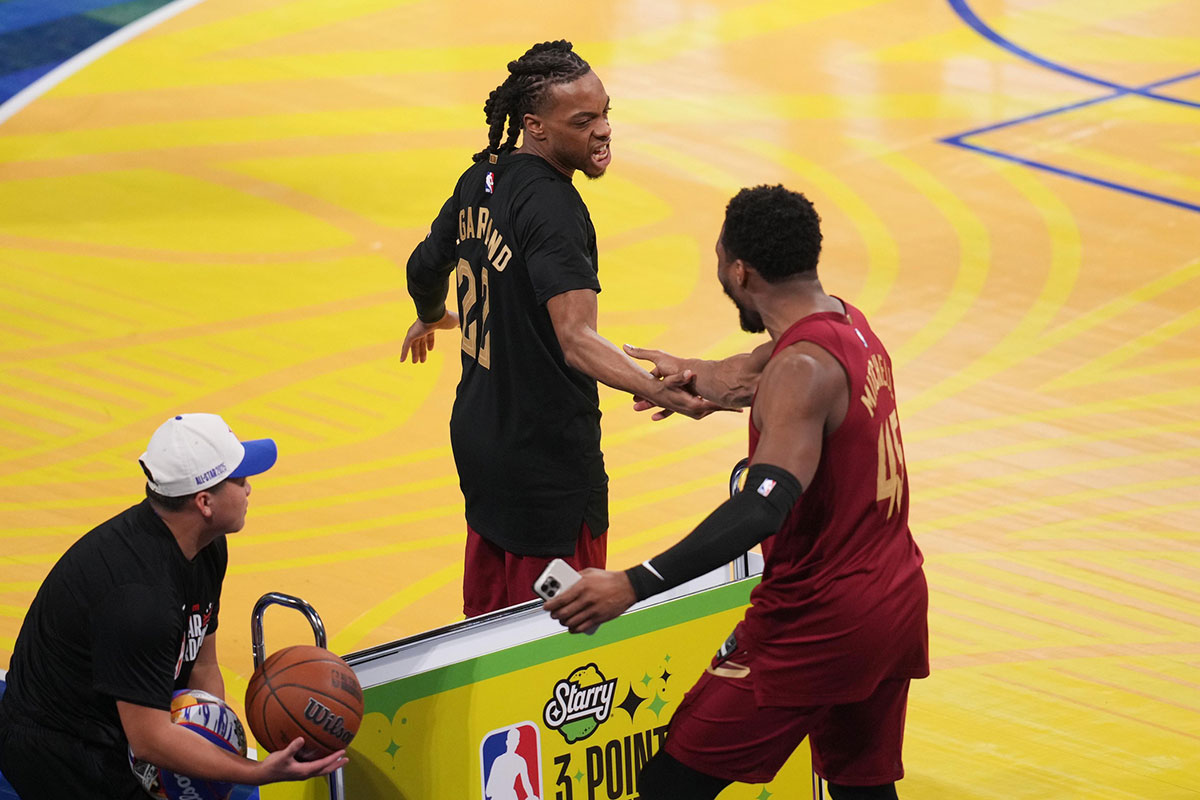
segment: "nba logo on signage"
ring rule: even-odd
[[[533,723],[527,721],[495,730],[485,735],[481,743],[481,774],[484,800],[535,800],[541,797],[541,786],[542,778],[539,728]]]

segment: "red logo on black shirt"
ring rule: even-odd
[[[194,662],[203,643],[213,612],[213,604],[209,603],[203,614],[199,613],[199,604],[193,605],[192,612],[187,615],[185,622],[186,626],[175,671],[175,677],[179,678],[184,662]]]

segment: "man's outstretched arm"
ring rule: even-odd
[[[739,354],[720,360],[709,360],[677,357],[663,351],[624,345],[624,352],[634,358],[654,363],[653,375],[665,378],[686,374],[690,375],[689,386],[699,395],[725,409],[737,409],[748,407],[753,400],[762,371],[771,355],[774,343],[768,340],[748,353]],[[635,410],[642,411],[660,407],[647,398],[635,398]],[[671,411],[659,411],[652,417],[657,421],[670,415]]]
[[[259,785],[282,781],[301,780],[330,773],[347,763],[344,750],[312,762],[299,761],[296,756],[303,745],[302,739],[293,740],[285,749],[272,753],[264,762],[257,762],[220,748],[183,727],[172,722],[170,712],[117,700],[116,706],[132,752],[140,759],[177,773],[198,779],[234,782],[247,785]]]
[[[546,304],[558,340],[567,364],[607,385],[653,401],[657,405],[698,418],[719,409],[717,405],[707,402],[686,388],[682,375],[663,381],[640,366],[597,332],[598,304],[596,291],[590,289],[576,289],[550,297]]]
[[[817,347],[798,345],[774,359],[764,372],[754,413],[761,435],[747,478],[746,489],[720,506],[683,540],[663,553],[623,572],[588,569],[574,586],[544,605],[551,614],[575,633],[588,630],[623,613],[634,602],[679,585],[725,563],[777,531],[799,499],[804,485],[812,480],[819,462],[827,420],[847,391],[845,377],[837,361]]]
[[[446,302],[449,290],[449,275],[455,268],[455,243],[457,234],[454,196],[446,201],[431,227],[430,233],[413,251],[406,265],[407,287],[416,307],[417,318],[406,333],[401,352],[401,362],[411,353],[413,363],[422,363],[434,346],[436,330],[458,328],[459,322],[457,314],[447,309]]]

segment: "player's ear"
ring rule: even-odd
[[[747,270],[750,268],[741,258],[735,259],[731,266],[732,275],[736,285],[740,288],[745,288],[748,278]]]
[[[201,491],[194,496],[192,501],[202,517],[206,520],[211,519],[213,514],[212,499],[213,495],[207,491]]]
[[[544,121],[538,116],[531,113],[526,113],[523,118],[523,125],[524,135],[539,141],[545,140],[546,136]]]

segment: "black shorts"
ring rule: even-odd
[[[147,796],[133,775],[127,757],[112,747],[102,747],[65,734],[23,721],[15,721],[10,718],[0,720],[0,771],[22,800],[61,800],[66,797],[75,800],[146,800]]]

